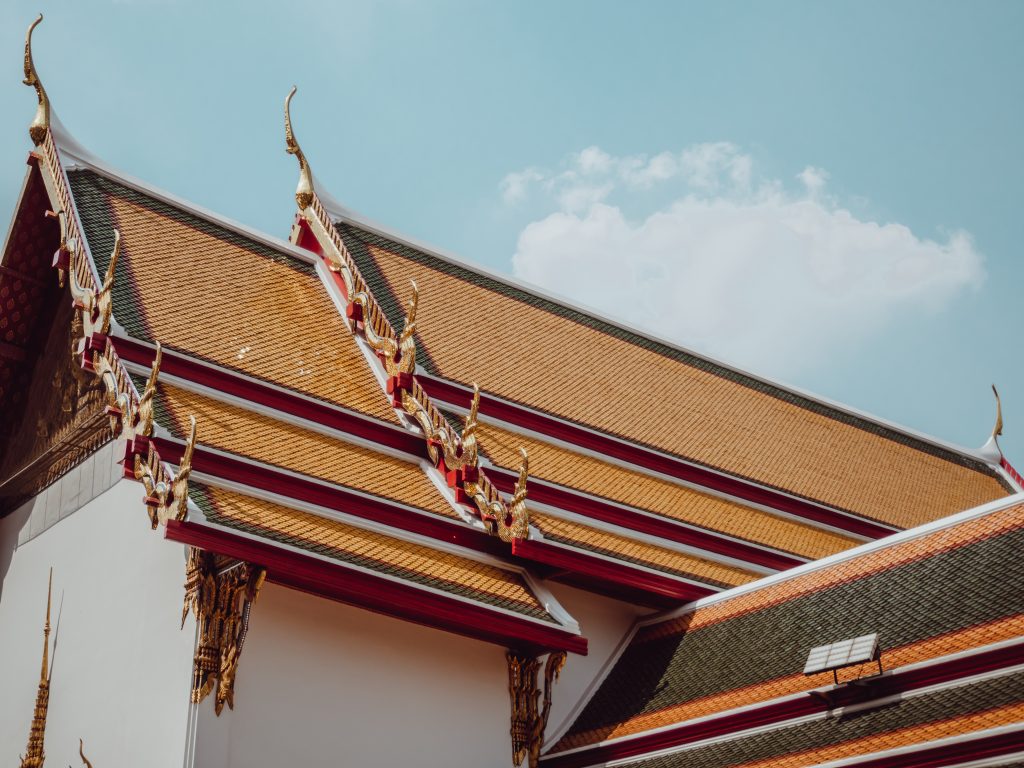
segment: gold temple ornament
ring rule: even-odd
[[[162,345],[157,341],[154,359],[144,390],[139,399],[135,418],[136,434],[147,437],[152,435],[154,424],[154,400],[157,389],[157,381],[159,376],[162,359]]]
[[[257,598],[266,576],[265,569],[243,562],[235,562],[219,568],[216,555],[190,547],[186,569],[185,594],[182,615],[182,627],[191,609],[198,623],[199,637],[194,657],[191,702],[200,703],[216,687],[214,706],[216,715],[220,715],[225,704],[233,710],[235,680],[238,666],[248,629],[252,604]]]
[[[506,651],[509,679],[509,689],[511,704],[511,733],[514,766],[522,765],[524,758],[528,758],[528,768],[537,768],[550,712],[553,687],[563,669],[566,659],[566,652],[556,652],[549,655],[545,664],[543,692],[538,688],[539,658]]]
[[[37,94],[38,104],[36,113],[29,127],[29,134],[34,144],[38,146],[44,142],[50,128],[50,101],[38,75],[34,64],[31,45],[33,30],[44,20],[41,12],[38,17],[32,22],[27,31],[24,54],[24,84],[35,88]]]
[[[304,210],[309,207],[313,200],[314,194],[314,186],[310,167],[295,137],[290,116],[290,103],[298,88],[294,85],[286,97],[284,105],[285,132],[286,152],[295,156],[300,166],[300,175],[295,194],[296,201],[300,210]]]

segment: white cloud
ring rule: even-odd
[[[766,373],[790,377],[807,366],[820,365],[832,345],[843,346],[877,334],[902,313],[940,310],[966,288],[978,285],[984,278],[983,260],[966,232],[953,232],[943,242],[920,238],[904,225],[861,220],[826,196],[827,171],[809,166],[797,176],[803,188],[792,192],[778,179],[757,177],[753,159],[730,143],[701,144],[676,153],[616,158],[593,146],[569,158],[561,171],[531,169],[518,200],[531,197],[552,211],[527,225],[520,234],[513,264],[515,275],[660,335]],[[658,184],[668,186],[666,202],[634,219],[623,213],[633,190],[647,190]]]
[[[530,185],[534,182],[541,181],[545,177],[538,169],[528,168],[522,171],[510,173],[506,175],[500,184],[500,189],[505,203],[516,203],[522,201],[527,195]]]

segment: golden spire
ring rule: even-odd
[[[36,71],[33,60],[31,48],[32,31],[44,20],[41,12],[36,20],[29,27],[26,36],[24,59],[24,84],[35,88],[38,99],[38,106],[36,114],[29,127],[30,136],[36,146],[43,142],[50,127],[50,102]]]
[[[50,623],[52,584],[52,567],[49,578],[46,615],[44,627],[44,636],[41,671],[35,708],[25,755],[21,760],[21,768],[42,768],[45,759],[44,746],[45,729],[48,709],[49,691],[49,637],[51,629]]]
[[[304,210],[312,203],[314,191],[313,179],[309,165],[295,137],[292,127],[290,112],[290,102],[297,90],[297,86],[293,86],[285,100],[285,130],[286,152],[295,155],[299,163],[300,169],[300,176],[295,195],[299,209]]]

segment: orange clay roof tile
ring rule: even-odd
[[[338,229],[382,305],[395,323],[400,311],[392,289],[416,280],[421,294],[417,326],[419,362],[431,372],[465,384],[477,380],[487,392],[578,423],[828,505],[902,527],[909,527],[1007,495],[1007,487],[994,471],[980,461],[734,371],[700,357],[671,348],[598,319],[348,223],[338,223]],[[453,305],[472,321],[450,322]]]
[[[76,170],[68,174],[79,213],[99,269],[104,272],[112,244],[112,228],[119,229],[123,241],[114,287],[114,316],[135,338],[152,341],[278,385],[394,423],[398,420],[312,266],[289,254],[248,239],[217,224],[178,209],[90,171]]]
[[[482,451],[495,464],[512,469],[519,462],[518,447],[525,447],[529,454],[531,476],[686,523],[813,559],[856,546],[857,540],[804,523],[784,518],[725,499],[701,492],[668,480],[664,480],[537,439],[508,431],[487,423],[479,423],[478,434]]]
[[[446,517],[454,518],[458,516],[417,464],[349,443],[175,386],[159,384],[156,413],[158,422],[178,437],[186,435],[189,415],[196,415],[198,443],[357,490],[392,500]]]
[[[328,518],[300,511],[224,489],[192,483],[189,496],[203,509],[208,521],[247,532],[321,554],[346,563],[536,618],[553,621],[518,573],[353,526]]]

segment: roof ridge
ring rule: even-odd
[[[290,102],[295,92],[294,87],[285,99],[284,116],[286,152],[297,156],[300,172],[295,197],[299,213],[291,234],[295,244],[305,242],[324,259],[317,266],[324,285],[352,330],[357,342],[361,339],[379,360],[387,376],[386,389],[394,408],[403,414],[410,430],[418,426],[426,442],[429,456],[454,490],[457,502],[471,507],[492,533],[507,542],[530,538],[530,530],[526,499],[528,457],[522,448],[522,463],[512,499],[507,503],[479,466],[476,433],[476,414],[479,403],[479,388],[475,387],[469,419],[461,433],[452,427],[416,379],[415,319],[418,302],[418,289],[414,281],[402,329],[398,334],[368,285],[317,194],[310,167],[294,135],[290,114]]]

